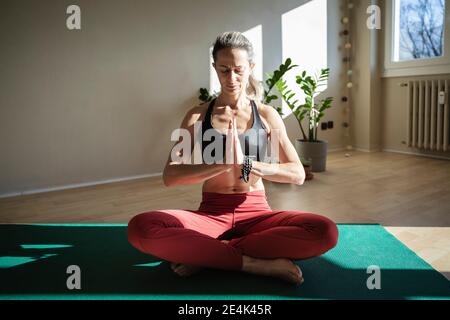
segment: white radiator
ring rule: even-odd
[[[446,151],[450,149],[449,143],[450,129],[449,97],[449,88],[450,80],[425,80],[421,81],[412,81],[408,82],[408,88],[407,139],[407,146],[427,150],[440,151]]]

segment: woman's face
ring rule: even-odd
[[[248,80],[254,66],[249,63],[247,51],[243,49],[237,49],[225,48],[218,51],[217,55],[217,59],[213,66],[216,70],[222,88],[222,92],[232,95],[238,95],[242,92],[246,91]]]

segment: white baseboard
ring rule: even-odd
[[[74,184],[67,185],[54,187],[37,189],[1,194],[0,193],[0,198],[5,198],[17,196],[41,193],[71,189],[89,186],[125,181],[140,179],[145,178],[158,176],[162,176],[162,172],[160,173],[148,174],[140,175],[125,177],[96,181],[84,183]]]
[[[363,148],[353,148],[353,150],[363,152],[369,153],[378,152],[388,152],[402,154],[412,155],[425,157],[446,160],[450,160],[450,158],[449,157],[439,156],[437,155],[423,154],[415,152],[401,151],[390,149],[379,149],[371,150]],[[344,150],[346,149],[341,149]]]
[[[444,160],[450,160],[450,158],[436,155],[424,154],[414,152],[402,151],[395,150],[391,149],[382,149],[383,152],[389,152],[403,154],[419,156],[423,157],[439,159]]]
[[[47,188],[36,189],[10,193],[0,194],[0,199],[3,198],[25,195],[41,193],[77,188],[117,182],[133,180],[151,177],[162,176],[162,172],[158,173],[148,174],[125,177],[103,180],[84,183],[74,184],[67,185]],[[394,150],[390,149],[374,150],[372,151],[367,149],[361,148],[352,148],[356,151],[367,152],[369,153],[382,151],[383,152],[389,152],[403,154],[412,155],[445,160],[450,160],[449,157],[436,156],[436,155],[423,154],[412,152]],[[344,151],[347,149],[344,147],[336,147],[327,151],[332,152]],[[353,150],[348,150],[350,152]]]
[[[22,191],[0,194],[0,199],[18,196],[34,194],[50,192],[77,188],[112,183],[139,179],[151,177],[162,176],[162,172],[158,173],[148,174],[117,178],[83,183],[65,185],[61,186],[46,188],[42,188]],[[329,149],[328,152],[342,151],[346,148],[340,147],[336,147],[338,148]]]

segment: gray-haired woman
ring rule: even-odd
[[[178,159],[190,158],[195,144],[193,138],[188,152],[173,148],[164,170],[163,179],[166,186],[184,185],[202,183],[202,201],[198,210],[178,209],[155,210],[137,215],[129,223],[129,242],[139,250],[170,262],[172,269],[181,276],[188,276],[205,267],[228,270],[237,270],[261,275],[277,277],[295,284],[303,283],[303,276],[300,267],[292,261],[319,256],[335,246],[338,238],[338,230],[335,223],[326,217],[312,213],[296,211],[273,211],[267,202],[263,179],[283,183],[302,185],[305,178],[305,172],[297,154],[287,135],[283,120],[273,108],[261,103],[261,90],[259,82],[253,77],[254,59],[253,47],[246,37],[239,32],[225,32],[216,39],[213,50],[214,67],[217,73],[221,87],[221,94],[209,103],[190,108],[180,126],[194,136],[194,124],[200,120],[202,133],[209,132],[214,139],[207,139],[202,135],[201,147],[204,163],[193,164],[173,159],[173,154]],[[279,150],[278,163],[267,163],[265,156],[269,140],[276,143],[274,150]],[[219,141],[222,148],[214,147]]]

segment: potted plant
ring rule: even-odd
[[[298,66],[299,65],[291,65],[291,60],[289,57],[285,62],[285,63],[280,65],[278,70],[276,70],[272,73],[266,73],[267,79],[265,82],[266,86],[264,93],[263,103],[271,106],[283,117],[282,106],[273,106],[273,101],[278,99],[278,96],[274,94],[271,94],[272,90],[277,88],[277,83],[281,82],[284,75],[290,70]],[[299,155],[300,159],[305,171],[306,175],[306,180],[313,180],[312,167],[312,160]]]
[[[314,176],[312,172],[312,159],[310,158],[306,159],[305,157],[301,156],[300,155],[300,159],[305,171],[306,176],[305,180],[312,180]]]
[[[305,70],[298,76],[296,76],[296,82],[305,94],[305,104],[298,104],[298,100],[292,101],[295,95],[288,87],[283,79],[279,79],[275,85],[284,100],[292,111],[298,122],[304,139],[296,139],[295,146],[300,157],[312,160],[312,172],[321,172],[326,170],[326,162],[328,141],[317,140],[317,129],[321,119],[324,115],[325,110],[331,107],[332,97],[325,98],[316,103],[315,98],[322,92],[318,89],[325,85],[329,75],[329,68],[321,69],[320,75],[309,76]],[[308,134],[303,130],[302,121],[306,116],[309,127]]]

